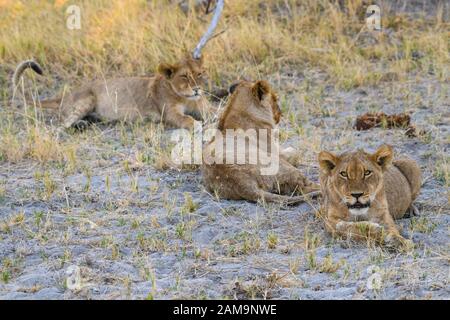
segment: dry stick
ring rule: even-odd
[[[213,18],[206,32],[202,37],[193,52],[193,58],[196,59],[200,59],[201,57],[201,51],[206,44],[210,39],[214,31],[217,27],[224,5],[224,0],[218,0],[216,6]]]
[[[210,10],[211,1],[213,0],[208,0],[207,7],[206,5],[205,13],[206,15],[210,13],[209,8]]]

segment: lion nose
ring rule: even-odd
[[[360,193],[351,193],[352,196],[358,200],[358,198],[362,196],[364,193],[362,192]]]

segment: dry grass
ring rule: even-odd
[[[210,42],[206,50],[210,77],[214,84],[241,77],[260,78],[286,65],[295,66],[301,70],[306,66],[315,66],[327,73],[336,85],[346,88],[392,79],[403,79],[408,72],[424,73],[433,72],[441,79],[448,78],[448,23],[442,21],[442,11],[437,11],[437,16],[412,20],[405,17],[387,14],[383,15],[383,26],[396,31],[394,37],[386,32],[379,36],[360,36],[366,31],[362,13],[364,8],[361,0],[347,0],[343,11],[334,1],[297,1],[293,0],[247,1],[228,1],[219,29],[227,32]],[[54,80],[57,75],[63,79],[79,83],[85,78],[100,77],[104,75],[149,74],[163,60],[174,61],[186,51],[192,50],[205,28],[208,17],[192,14],[186,15],[170,1],[144,1],[140,0],[124,1],[79,1],[82,17],[81,30],[68,30],[65,25],[65,10],[71,2],[61,0],[32,2],[4,0],[0,2],[2,27],[0,31],[0,63],[12,69],[22,59],[33,57],[42,63]],[[371,38],[375,45],[361,45],[360,41]],[[417,54],[424,55],[420,60],[416,60]]]
[[[23,122],[20,120],[13,120],[12,117],[1,123],[0,127],[2,131],[0,137],[0,159],[13,163],[17,163],[24,159],[31,159],[36,161],[41,164],[45,164],[50,162],[63,164],[67,163],[71,169],[75,166],[76,158],[76,146],[70,143],[62,146],[55,138],[51,131],[44,126],[46,125],[34,119],[35,125],[26,125],[26,129],[24,130],[17,126],[17,122]]]

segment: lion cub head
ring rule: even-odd
[[[383,174],[386,169],[392,163],[393,153],[391,146],[383,145],[373,155],[360,150],[353,152],[348,152],[340,155],[336,155],[330,152],[322,151],[319,155],[319,162],[321,170],[321,182],[322,188],[326,188],[325,192],[331,197],[347,206],[351,214],[356,215],[362,215],[366,213],[371,204],[375,199],[377,194],[383,185]]]
[[[194,59],[189,56],[175,64],[161,63],[158,67],[158,72],[166,79],[167,79],[172,89],[179,97],[191,100],[197,100],[201,98],[203,94],[202,86],[204,86],[206,81],[205,78],[205,72],[203,68],[203,59]]]
[[[256,82],[242,81],[230,87],[231,97],[226,107],[219,120],[218,130],[240,128],[244,129],[249,128],[272,128],[279,123],[281,116],[281,111],[278,102],[278,98],[276,93],[266,81],[262,80]]]

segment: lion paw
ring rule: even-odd
[[[378,232],[382,232],[384,228],[383,227],[383,226],[377,223],[373,222],[366,222],[367,226],[372,230]]]
[[[352,222],[341,221],[336,224],[336,229],[338,232],[342,232],[346,231],[346,230],[351,223]]]
[[[84,120],[80,120],[78,121],[72,126],[76,129],[81,131],[87,129],[89,127],[90,123],[88,121]]]
[[[58,127],[55,132],[55,137],[56,141],[61,142],[67,140],[69,138],[69,134],[66,132],[64,127]]]
[[[297,150],[292,147],[288,147],[281,151],[281,156],[289,163],[294,166],[298,166],[301,162],[301,158],[300,154]]]
[[[384,240],[385,244],[388,248],[397,249],[401,249],[407,251],[409,251],[414,248],[414,243],[410,240],[406,239],[401,236],[392,234],[388,234],[385,238]]]

